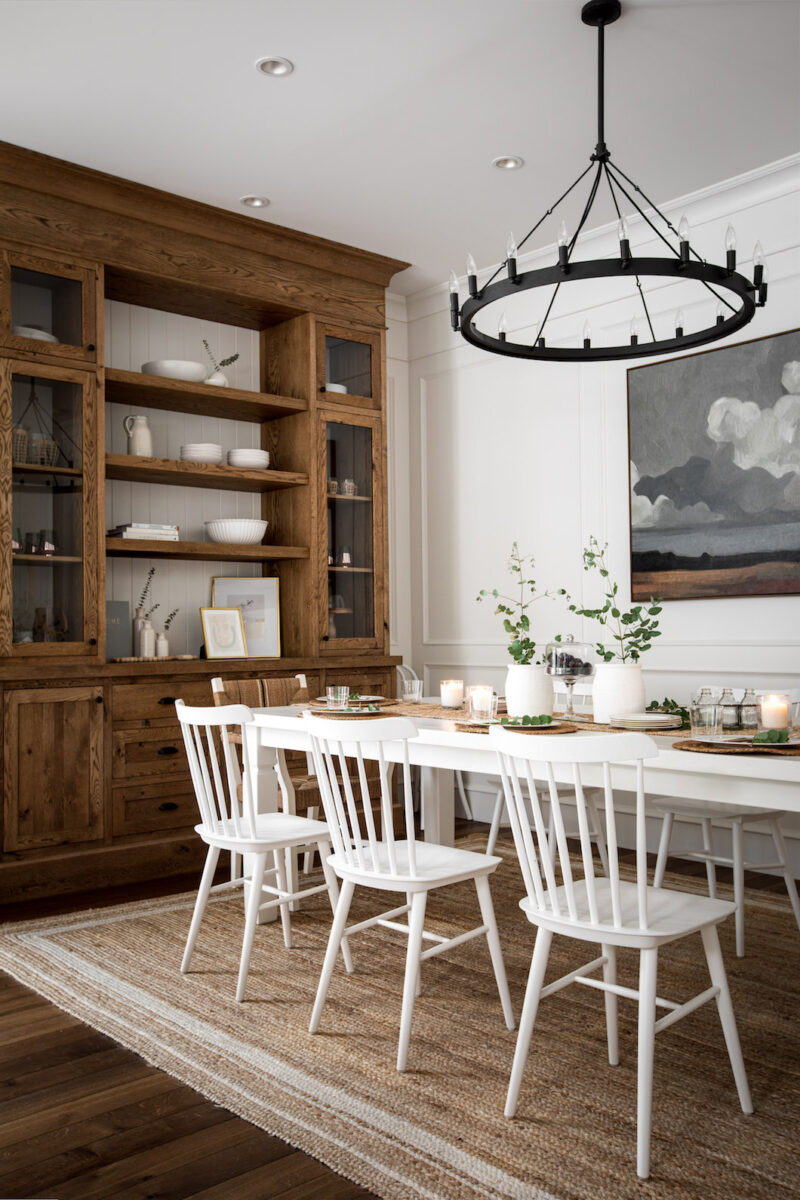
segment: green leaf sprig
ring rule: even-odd
[[[570,610],[578,615],[593,619],[608,629],[612,640],[616,645],[608,646],[601,642],[597,643],[596,649],[600,658],[607,663],[617,658],[623,663],[637,663],[642,654],[650,648],[652,640],[661,635],[657,618],[662,611],[662,600],[651,598],[649,602],[633,606],[624,612],[620,609],[618,597],[619,585],[611,580],[606,558],[607,543],[601,547],[597,539],[591,535],[588,547],[583,550],[584,571],[597,570],[606,583],[605,602],[601,608],[589,609],[570,603]]]
[[[685,730],[691,728],[691,723],[690,714],[687,708],[681,705],[673,699],[667,698],[660,702],[654,700],[646,706],[646,711],[655,711],[676,716],[681,718],[681,729]]]
[[[519,597],[503,595],[496,589],[482,589],[476,599],[479,603],[489,597],[498,602],[494,612],[503,617],[503,628],[511,639],[508,648],[511,658],[520,665],[528,665],[535,661],[536,644],[531,635],[531,620],[528,610],[536,600],[567,594],[563,588],[536,594],[536,581],[532,578],[525,578],[535,569],[535,560],[532,555],[524,556],[519,553],[518,542],[514,541],[507,567],[519,588]]]

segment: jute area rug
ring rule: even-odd
[[[477,940],[423,965],[423,989],[415,1010],[408,1074],[394,1071],[406,939],[386,930],[368,931],[354,939],[355,975],[337,968],[319,1036],[310,1037],[307,1026],[331,918],[325,895],[313,897],[293,919],[295,949],[285,951],[278,924],[258,930],[245,1004],[233,1001],[242,926],[241,899],[219,897],[209,907],[190,976],[177,971],[194,897],[184,895],[1,928],[0,969],[223,1106],[285,1140],[386,1200],[474,1200],[491,1196],[519,1200],[779,1200],[800,1195],[800,937],[784,899],[751,890],[746,899],[747,958],[734,958],[732,919],[721,930],[756,1114],[741,1114],[713,1002],[657,1037],[651,1180],[640,1184],[635,1175],[636,1046],[635,1007],[621,1000],[621,1066],[607,1065],[602,993],[575,985],[541,1003],[516,1120],[508,1122],[502,1114],[516,1036],[505,1030],[484,941]],[[534,933],[517,906],[523,890],[511,843],[500,842],[505,861],[491,881],[516,1013],[520,1011]],[[660,957],[659,994],[679,1001],[708,985],[699,936],[667,948]],[[475,923],[478,911],[472,884],[432,894],[427,927],[449,934]],[[566,972],[593,955],[575,943],[556,938],[547,978]],[[636,956],[622,955],[621,982],[636,986]],[[352,920],[377,912],[375,893],[361,897]],[[672,885],[703,890],[683,876]]]

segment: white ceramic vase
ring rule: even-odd
[[[222,371],[216,371],[207,377],[204,382],[211,385],[225,387],[229,386],[229,380]]]
[[[145,618],[145,609],[139,606],[135,611],[134,618],[132,624],[132,652],[133,656],[140,656],[141,652],[141,631]]]
[[[612,663],[597,663],[592,689],[594,722],[607,724],[612,716],[635,712],[641,712],[645,709],[646,698],[641,666],[634,663]]]
[[[169,644],[167,636],[164,632],[160,632],[156,635],[155,644],[155,654],[156,658],[166,658],[169,654]]]
[[[140,649],[139,656],[145,658],[155,658],[155,650],[156,638],[152,623],[149,619],[145,619],[142,626],[140,636]]]
[[[127,454],[144,457],[153,457],[153,440],[147,417],[143,415],[129,415],[124,418],[123,423],[127,436]]]
[[[553,714],[554,694],[552,680],[547,674],[544,666],[512,664],[508,666],[505,689],[506,703],[508,715],[512,717],[548,715]]]

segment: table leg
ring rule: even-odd
[[[255,798],[255,808],[257,813],[278,811],[278,781],[275,766],[277,759],[276,749],[263,744],[259,730],[246,729],[244,752],[248,757]],[[243,860],[245,906],[247,905],[250,888],[249,879],[252,874],[255,855],[245,854]],[[278,912],[275,907],[258,916],[258,924],[270,923],[277,919]]]
[[[454,771],[440,768],[421,767],[421,802],[424,821],[424,840],[446,846],[453,846],[455,839],[454,788],[455,784]]]

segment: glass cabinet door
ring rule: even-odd
[[[318,373],[319,389],[329,399],[337,395],[348,398],[347,402],[371,401],[366,407],[378,408],[381,392],[380,377],[381,349],[380,334],[361,333],[344,328],[318,326]]]
[[[95,393],[93,377],[74,370],[2,360],[2,411],[6,445],[10,447],[10,460],[4,464],[10,480],[10,496],[5,497],[3,517],[5,573],[10,582],[10,629],[3,629],[4,653],[32,655],[97,653],[100,558],[97,543],[96,447],[93,433]]]
[[[383,583],[383,559],[375,509],[381,504],[381,492],[376,476],[381,460],[381,418],[369,414],[347,416],[324,413],[321,432],[325,443],[324,505],[327,516],[327,609],[322,618],[322,642],[326,649],[377,647],[383,640],[383,614],[378,609],[376,598]]]
[[[14,349],[54,358],[96,362],[96,274],[94,270],[56,259],[40,259],[11,250],[3,251],[2,298],[0,305],[0,324],[4,343]]]

